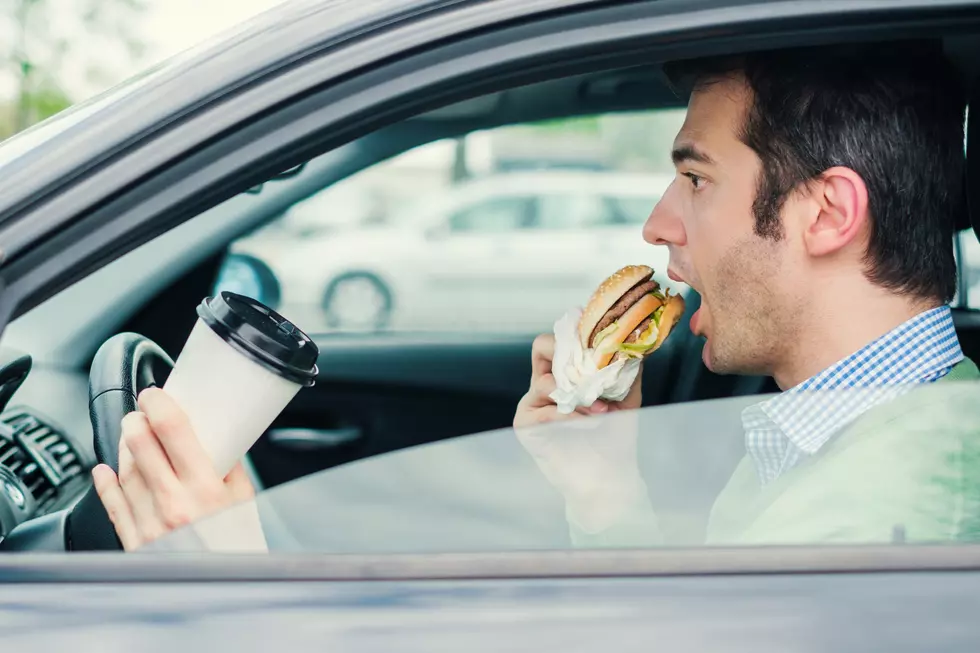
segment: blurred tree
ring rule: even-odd
[[[106,86],[106,66],[114,56],[142,57],[145,49],[133,22],[147,8],[148,0],[0,0],[0,24],[7,38],[0,40],[6,47],[6,53],[0,48],[0,59],[12,84],[12,96],[0,109],[0,136],[5,137],[22,130],[64,109],[73,102],[69,94],[69,76],[84,76],[87,81]]]

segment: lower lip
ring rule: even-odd
[[[689,323],[690,329],[695,335],[699,335],[698,328],[700,320],[701,308],[698,308],[692,315]]]
[[[690,322],[690,327],[693,334],[700,336],[704,335],[699,330],[701,314],[701,307],[692,316]],[[708,362],[710,358],[709,351],[710,343],[705,335],[705,340],[702,351],[702,360],[706,367],[710,367]]]

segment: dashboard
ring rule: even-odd
[[[91,443],[91,430],[88,420],[87,378],[83,373],[34,367],[31,356],[7,349],[0,349],[0,540],[21,523],[71,507],[91,485],[88,470],[94,465],[95,458]]]

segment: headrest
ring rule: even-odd
[[[969,221],[978,239],[980,239],[980,79],[972,86],[969,102],[967,125],[966,179],[967,207],[969,215]],[[969,225],[961,225],[963,229]]]

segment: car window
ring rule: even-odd
[[[534,224],[534,228],[549,230],[578,229],[590,229],[602,227],[611,224],[614,220],[608,206],[595,194],[551,194],[539,196],[537,203],[537,218]]]
[[[875,388],[730,398],[653,407],[523,428],[511,428],[428,444],[334,468],[265,491],[252,501],[150,544],[152,550],[240,547],[251,541],[275,551],[308,551],[326,553],[443,553],[481,551],[726,546],[962,543],[980,541],[980,435],[975,381],[949,381],[912,388]],[[766,459],[766,448],[747,449],[742,419],[763,402],[787,401],[797,408],[864,404],[873,406],[853,423],[834,423],[835,438],[811,456],[823,465],[823,473],[811,474],[810,458],[784,467],[778,479],[761,486],[758,474]]]
[[[642,225],[647,219],[652,209],[661,198],[657,196],[638,196],[634,197],[608,196],[603,198],[604,202],[608,205],[613,221],[618,224],[631,224]]]
[[[455,232],[505,233],[524,228],[528,225],[533,207],[532,197],[524,196],[522,197],[502,197],[492,198],[457,211],[451,215],[448,223],[451,230]]]
[[[965,289],[967,296],[954,298],[954,305],[961,304],[972,309],[980,309],[980,242],[972,229],[968,229],[959,234],[958,261],[959,273],[961,277],[961,287]]]
[[[686,290],[666,278],[668,252],[642,241],[642,224],[674,176],[669,147],[685,116],[683,108],[632,113],[616,113],[501,127],[425,144],[357,172],[292,204],[274,221],[231,244],[214,289],[227,289],[252,296],[274,307],[310,333],[443,332],[483,331],[528,334],[550,330],[558,316],[588,299],[597,283],[625,264],[645,264],[655,268],[657,281],[679,292]],[[519,286],[538,298],[532,303],[512,289]],[[500,315],[521,315],[521,320],[499,320]],[[450,269],[453,283],[444,283]]]

